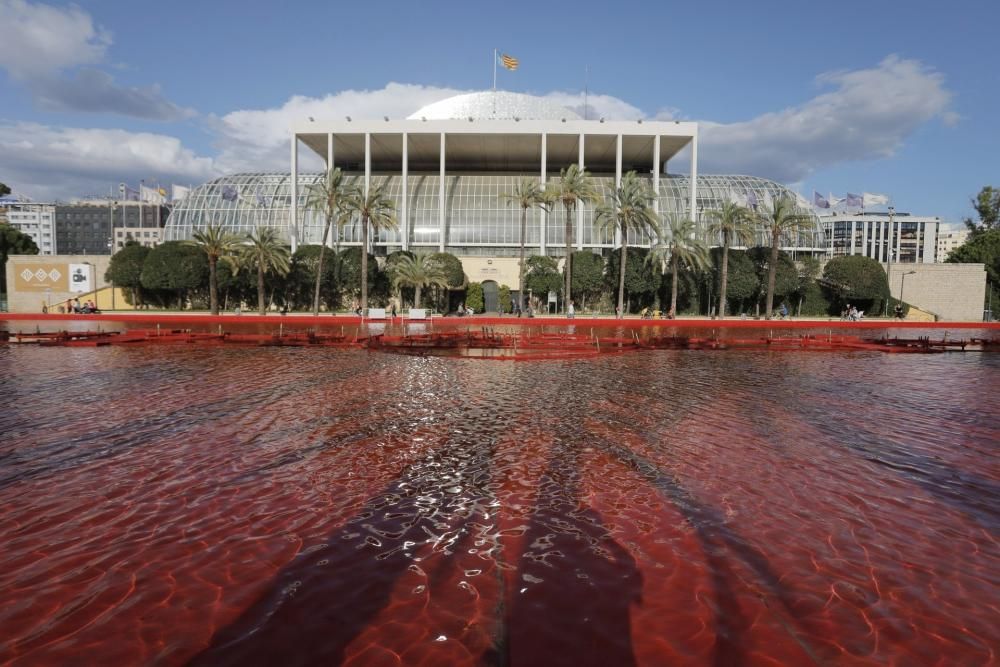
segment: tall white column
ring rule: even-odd
[[[871,257],[870,251],[869,228],[867,220],[861,220],[862,230],[862,254],[867,257]]]
[[[365,135],[365,155],[364,194],[366,198],[369,194],[371,178],[371,134],[366,132]],[[368,247],[363,250],[369,253],[374,244],[374,240],[369,232],[368,237]]]
[[[334,167],[334,137],[332,133],[328,133],[327,140],[327,149],[326,168],[328,172],[332,171]],[[333,248],[335,244],[334,234],[338,234],[339,226],[335,225],[331,227],[332,235],[331,233],[327,239],[327,247]]]
[[[616,189],[620,187],[622,175],[622,135],[618,134],[616,138],[616,162],[615,185]],[[620,229],[616,227],[614,243],[619,247],[622,245],[622,235]]]
[[[660,194],[659,185],[659,180],[661,168],[660,159],[660,135],[654,136],[653,159],[653,169],[652,180],[654,196],[653,205],[655,213],[659,214],[659,198]]]
[[[855,252],[855,247],[856,227],[857,221],[852,220],[850,224],[850,250],[849,254],[854,256]]]
[[[697,194],[697,179],[698,171],[697,167],[698,153],[698,138],[696,133],[692,139],[692,146],[690,186],[690,208],[691,220],[695,222],[698,229]]]
[[[543,132],[541,136],[541,160],[540,185],[544,190],[547,180],[547,134]],[[540,254],[544,256],[546,251],[547,213],[544,209],[540,209],[541,226],[540,233]]]
[[[402,250],[409,250],[409,228],[408,205],[408,136],[405,131],[402,136],[402,173],[401,196],[401,208]]]
[[[291,143],[291,194],[289,228],[290,242],[292,254],[296,251],[299,240],[298,229],[298,190],[297,186],[298,168],[298,142],[297,135],[293,132]]]
[[[446,135],[442,132],[440,135],[440,154],[439,158],[440,162],[439,171],[439,252],[445,252],[446,219],[445,198],[445,184],[446,162],[445,152],[446,148]]]
[[[576,250],[582,250],[583,246],[583,230],[584,206],[583,202],[577,202],[577,209]],[[578,165],[581,172],[585,170],[584,158],[585,142],[585,135],[581,133],[579,136]]]

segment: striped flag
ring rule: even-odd
[[[519,63],[518,59],[512,56],[505,54],[500,54],[500,63],[507,69],[512,71],[517,70]]]

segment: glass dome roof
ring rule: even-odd
[[[429,119],[436,120],[474,119],[479,120],[559,120],[563,119],[574,120],[581,119],[578,114],[547,99],[535,96],[504,91],[486,91],[450,97],[427,105],[408,117],[411,120]]]

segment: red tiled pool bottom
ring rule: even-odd
[[[995,664],[1000,606],[1000,405],[1000,355],[886,355],[868,352],[813,354],[663,351],[545,363],[485,364],[465,360],[370,354],[359,350],[265,348],[1,348],[0,536],[0,662],[18,664],[573,664]]]

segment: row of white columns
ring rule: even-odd
[[[291,238],[293,252],[301,241],[298,208],[298,136],[293,134],[291,145]],[[445,176],[446,172],[446,133],[440,133],[439,166],[439,251],[444,253],[446,236]],[[405,251],[409,244],[408,211],[408,133],[402,132],[402,185],[401,190],[402,246]],[[692,137],[692,144],[690,200],[689,205],[692,219],[697,220],[697,137]],[[660,136],[654,137],[653,160],[653,173],[654,211],[659,212],[659,180],[661,168]],[[364,133],[365,157],[364,186],[365,195],[369,192],[371,180],[371,133]],[[540,184],[544,189],[547,178],[547,133],[541,133],[541,157]],[[620,186],[622,175],[622,155],[623,137],[619,133],[616,138],[616,160],[615,183],[616,188]],[[583,207],[577,206],[577,219],[576,245],[578,250],[583,250],[583,226],[584,214]],[[328,132],[326,161],[327,171],[335,165],[334,135]],[[579,134],[578,167],[584,170],[585,134]],[[543,231],[540,242],[540,251],[544,256],[546,249],[545,231],[547,222],[547,214],[543,209],[541,213]],[[621,233],[616,231],[615,244],[621,245]]]

